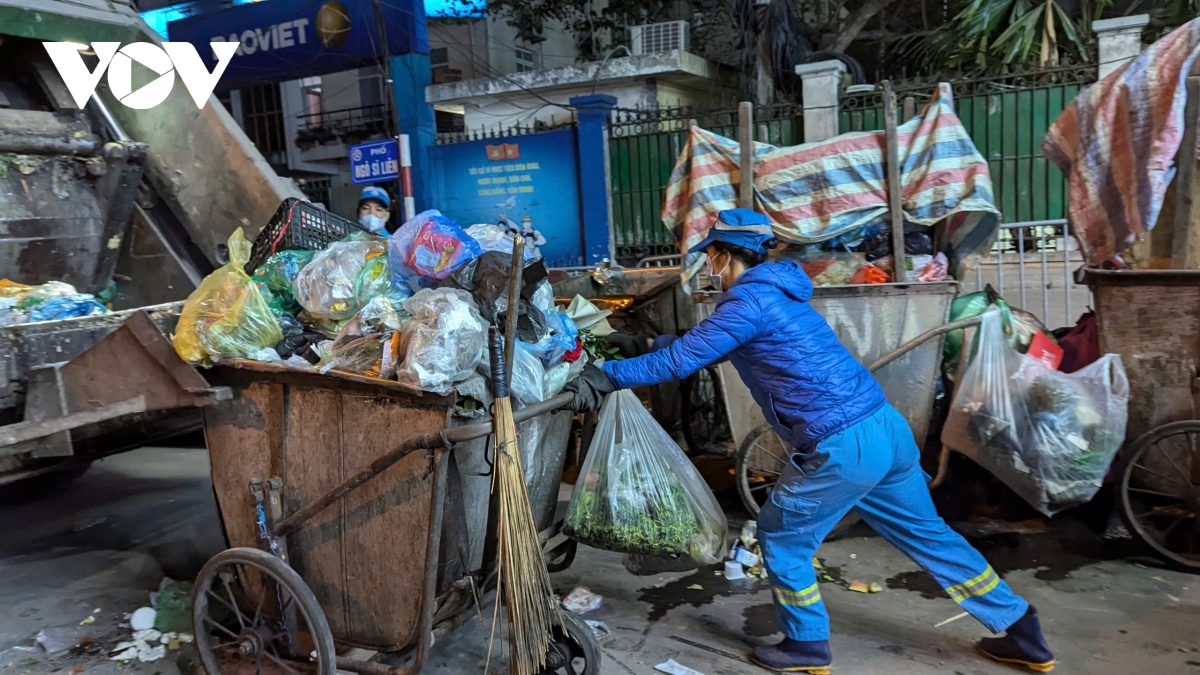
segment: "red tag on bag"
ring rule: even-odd
[[[1064,355],[1064,350],[1051,339],[1039,330],[1034,337],[1026,354],[1038,360],[1051,369],[1057,370],[1063,359]]]

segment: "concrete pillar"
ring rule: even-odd
[[[617,98],[606,94],[574,96],[569,100],[576,113],[576,138],[577,142],[584,265],[594,265],[613,257],[611,244],[610,177],[608,158],[606,127]]]
[[[847,71],[845,64],[836,60],[797,65],[794,72],[802,78],[802,87],[804,118],[804,142],[813,142],[826,139],[838,134],[839,94],[843,76]]]
[[[1149,14],[1138,15],[1094,21],[1092,26],[1098,40],[1099,64],[1098,78],[1103,78],[1137,56],[1142,49],[1141,33],[1149,21]]]

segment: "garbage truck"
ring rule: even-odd
[[[59,483],[83,473],[94,459],[199,428],[201,420],[195,406],[171,406],[93,395],[124,366],[91,349],[84,364],[76,359],[119,328],[150,355],[162,348],[163,336],[172,332],[184,298],[220,261],[221,246],[238,226],[252,238],[286,197],[304,197],[290,180],[278,176],[214,96],[200,109],[184,87],[176,85],[163,103],[149,109],[130,108],[113,96],[104,77],[82,110],[41,43],[64,42],[76,44],[89,68],[96,68],[91,42],[162,42],[138,15],[131,0],[0,0],[0,278],[31,286],[57,280],[110,301],[114,313],[0,326],[0,486],[18,484],[24,489]],[[148,378],[170,373],[170,360],[142,361]],[[190,393],[198,403],[214,394],[199,387]]]

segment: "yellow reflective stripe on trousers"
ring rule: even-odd
[[[983,596],[997,587],[1001,580],[989,564],[984,572],[967,582],[946,588],[948,594],[956,603],[961,603],[969,598]]]
[[[813,585],[800,591],[793,591],[776,587],[772,587],[778,602],[783,605],[801,607],[813,604],[821,600],[818,585],[814,583]]]

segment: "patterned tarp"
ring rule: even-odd
[[[871,230],[884,228],[888,222],[885,151],[886,143],[884,132],[847,133],[819,142],[784,148],[755,143],[755,189],[757,209],[769,216],[778,239],[803,244],[822,242],[845,235],[851,238]],[[903,208],[907,222],[930,226],[949,218],[939,245],[956,267],[968,255],[988,248],[994,240],[1000,222],[987,165],[953,111],[950,85],[943,82],[923,112],[898,128]],[[700,242],[720,211],[736,207],[740,176],[738,143],[694,126],[670,178],[662,217],[669,229],[683,223],[683,251]],[[702,267],[703,255],[688,257],[683,274],[685,281]]]
[[[1185,80],[1200,50],[1200,18],[1185,24],[1143,51],[1140,55],[1083,92],[1059,115],[1042,143],[1043,153],[1063,171],[1069,182],[1068,218],[1089,265],[1118,260],[1120,254],[1156,225],[1164,197],[1175,172],[1174,159],[1182,141],[1186,98]]]

